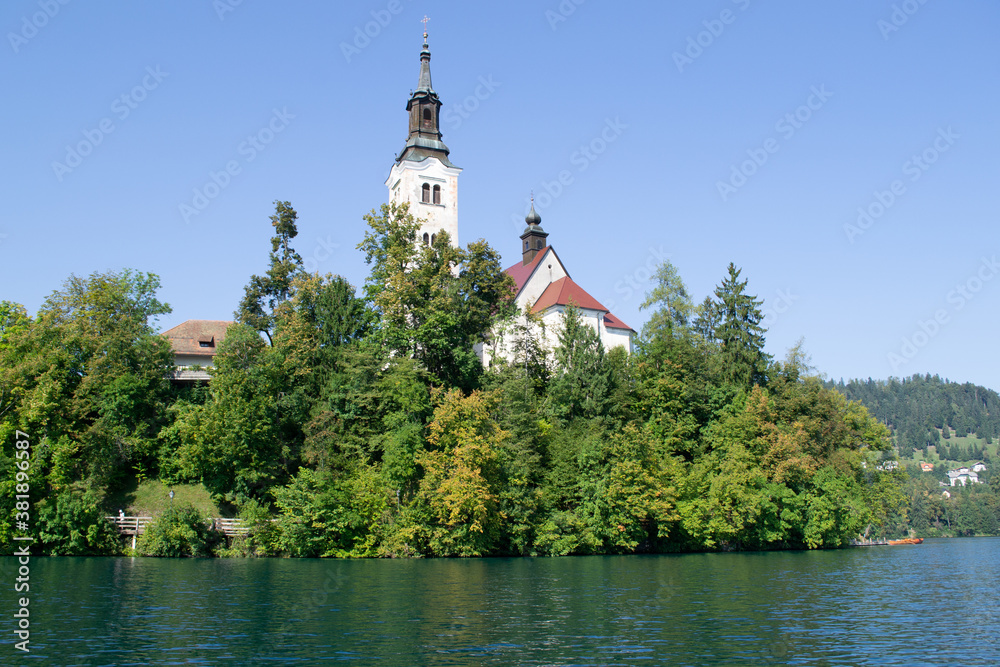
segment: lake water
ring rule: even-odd
[[[3,596],[5,625],[0,664],[114,665],[323,663],[341,660],[384,665],[669,665],[750,664],[829,665],[1000,665],[997,634],[1000,629],[1000,538],[956,540],[929,540],[920,546],[862,548],[838,551],[528,559],[352,561],[306,560],[174,560],[111,558],[38,558],[31,561],[31,654],[22,654],[12,647],[13,593]],[[0,564],[12,587],[11,558]]]

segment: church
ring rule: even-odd
[[[421,53],[418,84],[406,106],[409,115],[408,134],[404,148],[396,158],[386,182],[391,203],[407,203],[413,216],[424,221],[418,231],[418,243],[431,244],[441,230],[446,231],[455,247],[459,244],[458,209],[458,178],[462,170],[450,161],[448,148],[442,140],[439,120],[442,103],[432,87],[430,65],[431,56],[425,31]],[[519,313],[516,325],[528,327],[528,311],[542,324],[542,339],[548,350],[556,348],[563,313],[570,302],[578,308],[582,320],[594,328],[606,350],[621,346],[631,354],[635,331],[616,316],[575,282],[553,246],[548,243],[548,233],[541,227],[541,218],[531,205],[520,240],[521,260],[504,271],[514,279],[516,293],[515,302]],[[485,366],[489,366],[492,359],[500,357],[513,359],[513,341],[506,337],[495,337],[493,343],[478,351]]]

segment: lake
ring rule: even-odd
[[[0,653],[0,664],[118,665],[319,663],[336,661],[388,665],[688,665],[777,664],[800,665],[1000,665],[997,631],[1000,626],[1000,538],[928,540],[920,546],[874,547],[833,551],[523,559],[334,561],[330,560],[174,560],[115,558],[33,558],[31,562],[31,654],[16,651],[8,629]],[[1,614],[10,620],[16,604],[8,591]],[[0,567],[13,586],[12,558],[3,558]]]

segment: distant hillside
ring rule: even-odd
[[[862,403],[874,417],[891,428],[902,458],[909,459],[917,449],[926,459],[932,446],[940,460],[964,461],[982,458],[997,450],[992,446],[1000,433],[1000,396],[996,391],[968,383],[961,384],[948,381],[928,374],[902,379],[877,380],[828,382],[826,386],[840,392],[848,398]]]

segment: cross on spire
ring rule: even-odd
[[[427,30],[427,23],[430,19],[425,15],[425,17],[419,21],[424,24],[424,28],[423,35],[425,40],[426,40],[428,35]]]

